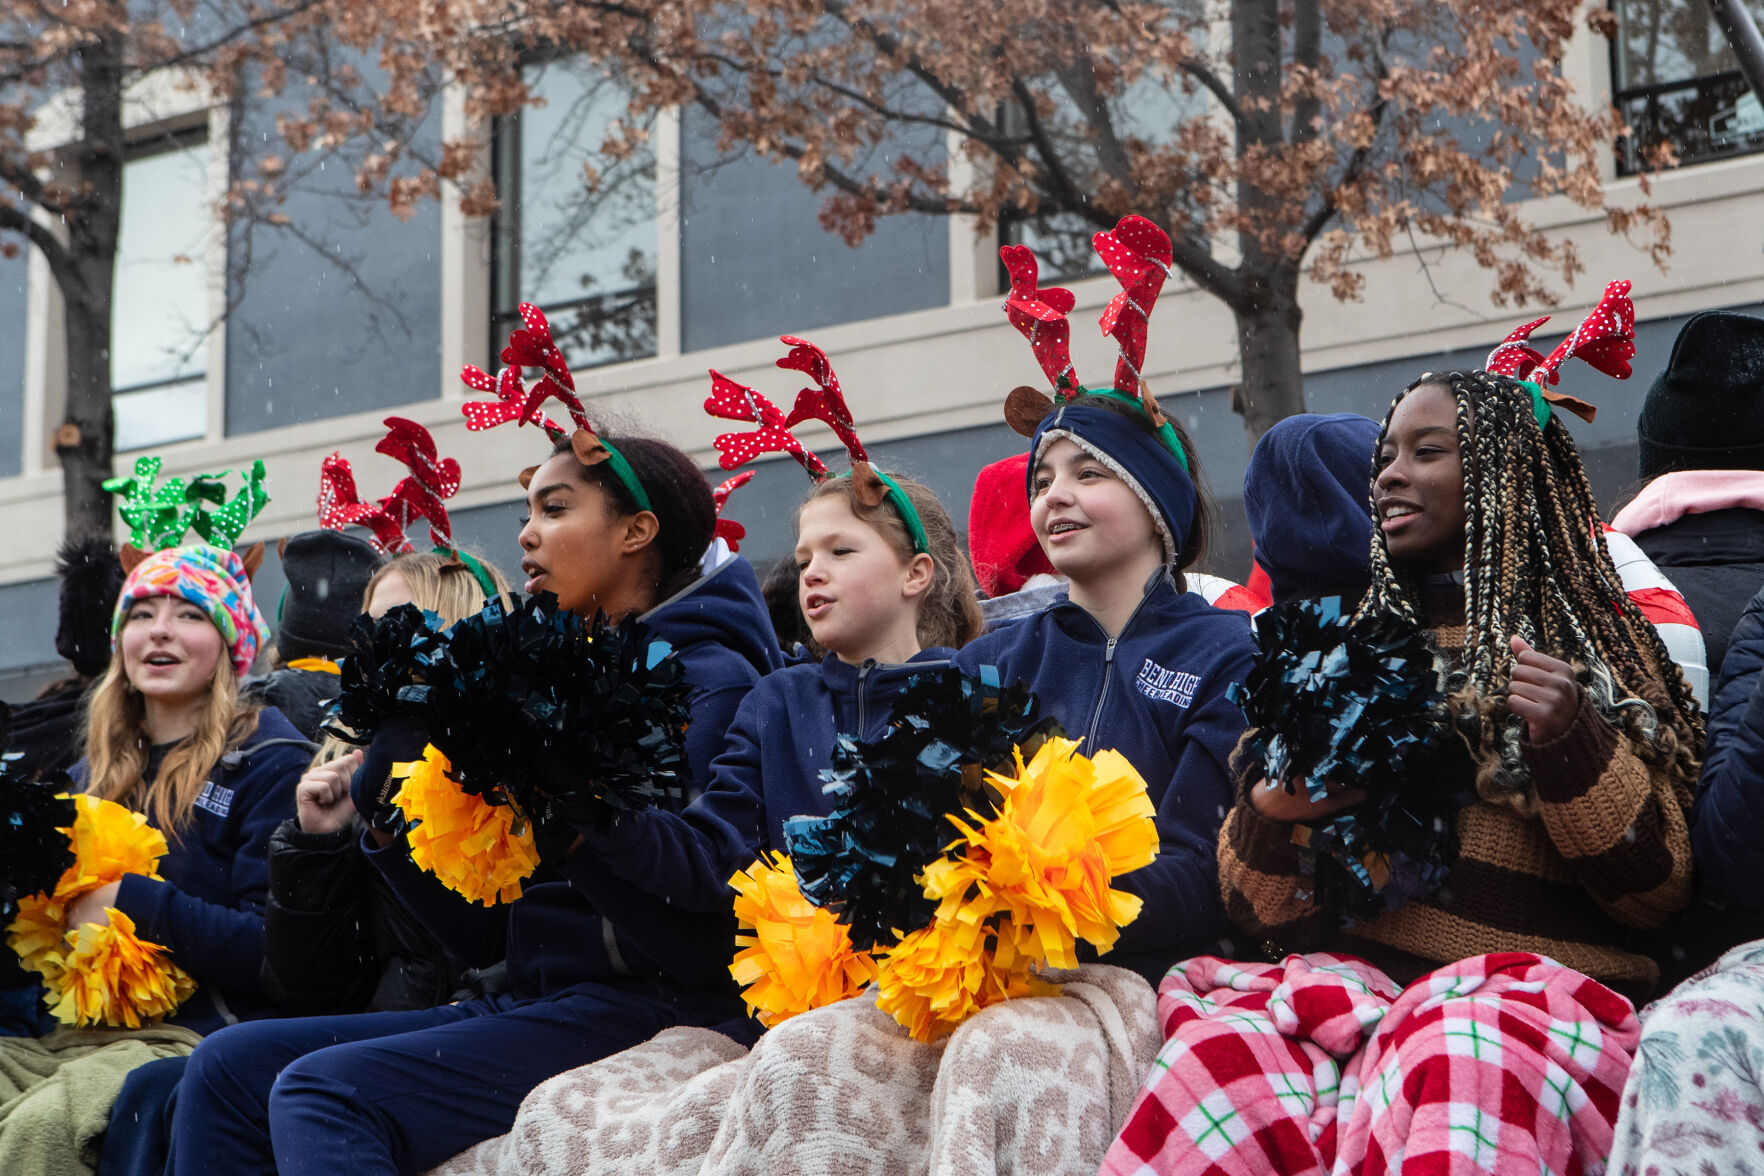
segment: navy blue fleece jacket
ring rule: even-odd
[[[734,930],[730,915],[702,915],[671,906],[608,868],[589,847],[570,855],[552,851],[520,898],[507,908],[506,955],[513,990],[524,995],[546,995],[580,982],[636,975],[733,990],[726,977]],[[712,763],[741,702],[763,676],[783,664],[754,571],[745,560],[735,556],[642,617],[655,636],[672,644],[694,688],[686,744],[693,797],[709,785]],[[415,867],[400,840],[381,850],[366,842],[364,848],[405,900],[462,963],[478,964],[501,954],[486,939],[495,922],[490,915],[461,920],[455,900],[434,878]],[[541,830],[541,848],[569,846],[574,834],[567,830]]]
[[[168,850],[158,866],[163,880],[128,874],[121,881],[115,906],[135,922],[140,937],[169,947],[172,958],[198,982],[195,993],[169,1021],[205,1035],[233,1022],[279,1014],[259,981],[263,955],[263,912],[269,892],[268,845],[277,825],[295,813],[295,788],[311,754],[311,746],[280,712],[268,706],[260,712],[257,730],[238,750],[223,757],[196,800],[189,827],[167,836]],[[156,749],[144,776],[152,782],[165,749]],[[72,771],[82,788],[88,779],[84,759]]]
[[[1242,711],[1226,697],[1226,687],[1249,673],[1254,649],[1246,615],[1208,606],[1198,594],[1182,593],[1160,572],[1117,638],[1109,638],[1091,615],[1069,599],[969,644],[954,658],[970,674],[995,665],[1003,682],[1023,681],[1040,697],[1042,714],[1057,717],[1086,754],[1109,748],[1123,753],[1146,780],[1160,840],[1160,855],[1152,864],[1121,877],[1118,886],[1145,899],[1141,915],[1125,929],[1106,962],[1138,971],[1155,985],[1173,963],[1216,942],[1229,931],[1217,877],[1216,846],[1220,826],[1236,795],[1227,763],[1246,725]]]
[[[1764,590],[1754,596],[1733,629],[1711,705],[1707,728],[1705,757],[1691,819],[1692,855],[1710,898],[1764,908],[1764,787]]]
[[[840,733],[875,740],[885,733],[895,693],[915,674],[947,665],[953,650],[935,648],[922,651],[907,663],[850,665],[829,654],[818,664],[797,664],[767,676],[744,700],[728,732],[723,751],[712,764],[712,781],[702,796],[680,813],[653,812],[625,818],[607,832],[591,834],[588,843],[609,867],[651,893],[687,910],[722,913],[731,910],[730,875],[750,865],[764,848],[783,851],[782,822],[796,815],[826,815],[834,804],[824,792],[820,772],[830,766],[834,742]]]

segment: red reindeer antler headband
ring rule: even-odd
[[[1626,379],[1633,373],[1628,361],[1635,356],[1635,307],[1629,295],[1631,284],[1627,279],[1609,282],[1597,307],[1546,357],[1527,343],[1533,331],[1549,320],[1549,315],[1519,327],[1492,351],[1484,367],[1487,372],[1508,376],[1531,386],[1535,411],[1540,427],[1548,423],[1549,405],[1556,404],[1591,423],[1597,407],[1575,397],[1548,389],[1559,381],[1559,369],[1570,358],[1578,358],[1602,372],[1618,379]]]
[[[717,517],[714,536],[724,541],[731,552],[738,552],[740,541],[746,537],[745,527],[735,519],[723,517],[723,512],[730,495],[753,478],[756,472],[750,469],[742,471],[727,479],[714,488],[712,495]]]
[[[442,502],[460,489],[460,467],[455,459],[439,457],[433,437],[425,427],[404,417],[386,417],[387,434],[374,449],[403,463],[411,472],[400,480],[390,494],[370,503],[360,500],[349,461],[336,451],[322,461],[317,520],[322,528],[339,531],[352,524],[370,529],[374,548],[384,554],[399,554],[415,550],[406,530],[420,517],[428,522],[431,538],[438,548],[453,550],[449,516]]]
[[[1172,247],[1168,234],[1146,218],[1133,215],[1122,218],[1112,231],[1095,233],[1092,245],[1122,289],[1109,303],[1100,319],[1101,332],[1115,338],[1119,352],[1112,389],[1084,388],[1070,359],[1068,314],[1074,305],[1074,296],[1067,288],[1039,288],[1038,262],[1027,245],[1002,246],[1000,255],[1012,282],[1004,304],[1008,320],[1029,340],[1036,358],[1057,394],[1069,402],[1082,393],[1110,396],[1136,406],[1186,468],[1189,462],[1180,442],[1142,376],[1150,313],[1172,268]],[[1009,394],[1005,408],[1006,421],[1021,435],[1034,437],[1037,426],[1053,408],[1053,400],[1037,389],[1021,385]]]
[[[607,461],[640,510],[653,510],[652,504],[633,468],[618,449],[595,433],[576,390],[568,362],[556,344],[544,313],[536,306],[524,302],[517,308],[526,327],[513,330],[500,356],[506,366],[496,380],[472,364],[463,366],[460,379],[469,387],[496,395],[496,402],[468,402],[461,407],[470,431],[479,431],[513,421],[519,425],[538,424],[555,441],[569,440],[576,459],[586,467]],[[548,398],[563,403],[576,429],[568,433],[539,410]],[[523,385],[522,368],[538,367],[544,372],[530,389]],[[523,473],[523,487],[532,472]]]
[[[929,543],[919,513],[895,480],[872,464],[855,430],[855,425],[836,376],[825,353],[811,342],[785,335],[780,340],[791,348],[776,366],[806,373],[817,386],[800,390],[788,417],[771,401],[754,389],[711,370],[712,390],[703,407],[709,415],[721,419],[753,423],[759,427],[749,432],[720,434],[713,441],[722,469],[733,469],[766,452],[788,453],[818,483],[834,476],[829,468],[794,435],[793,426],[811,418],[827,423],[844,444],[860,501],[871,507],[886,499],[893,505],[907,527],[917,552],[929,552]]]

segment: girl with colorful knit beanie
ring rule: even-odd
[[[72,772],[88,794],[133,808],[167,836],[168,851],[159,866],[160,880],[135,872],[82,897],[69,909],[68,926],[107,921],[109,909],[123,912],[144,938],[168,946],[172,959],[198,982],[195,992],[168,1021],[202,1032],[278,1012],[261,987],[263,908],[268,893],[267,848],[276,825],[294,812],[294,790],[311,747],[278,710],[241,701],[238,687],[268,635],[241,558],[229,550],[199,543],[149,554],[129,573],[115,609],[113,657],[87,705],[85,755]]]
[[[404,1174],[423,1170],[508,1127],[523,1096],[545,1079],[636,1045],[674,1025],[719,1023],[740,1013],[727,979],[714,989],[694,981],[727,960],[727,920],[674,909],[613,872],[585,840],[595,814],[537,813],[531,825],[538,863],[511,901],[462,915],[458,896],[412,861],[409,830],[390,820],[401,756],[383,749],[397,720],[382,725],[353,779],[352,803],[371,826],[361,846],[401,899],[462,964],[474,967],[505,959],[507,974],[478,997],[423,1010],[308,1017],[234,1028],[203,1042],[180,1087],[172,1128],[172,1172]],[[677,656],[691,693],[681,778],[690,794],[704,789],[723,733],[749,689],[782,661],[751,566],[735,555],[701,574],[700,560],[713,541],[716,518],[711,492],[690,456],[658,439],[600,434],[590,428],[542,315],[528,306],[528,326],[510,341],[502,402],[468,402],[463,410],[473,428],[512,421],[543,424],[556,441],[550,454],[520,475],[530,514],[520,533],[526,594],[551,593],[558,608],[581,617],[637,618]],[[576,430],[557,428],[529,403],[519,367],[545,367],[545,385],[564,393]],[[467,369],[472,387],[497,388],[483,372]],[[422,731],[409,744],[422,754]]]
[[[1296,715],[1250,731],[1237,761],[1239,793],[1219,839],[1220,882],[1233,920],[1273,952],[1302,951],[1271,965],[1191,958],[1164,978],[1158,1004],[1167,1042],[1104,1172],[1602,1171],[1639,1030],[1631,999],[1649,991],[1658,970],[1630,941],[1681,911],[1692,894],[1686,817],[1704,734],[1696,703],[1653,628],[1628,604],[1597,525],[1596,507],[1574,442],[1552,405],[1590,414],[1589,406],[1546,390],[1569,354],[1623,376],[1634,330],[1626,283],[1614,283],[1595,314],[1548,359],[1510,339],[1483,370],[1423,375],[1396,400],[1381,432],[1373,488],[1372,583],[1359,613],[1426,631],[1433,654],[1439,753],[1379,798],[1342,775],[1283,790],[1273,776],[1272,740],[1306,740]],[[1396,851],[1342,855],[1335,851],[1390,814],[1417,813],[1405,845],[1433,844],[1438,869],[1417,871]],[[1355,873],[1372,906],[1345,903]]]

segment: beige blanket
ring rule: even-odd
[[[202,1039],[190,1030],[166,1026],[138,1029],[61,1029],[43,1038],[0,1038],[0,1173],[31,1173],[40,1176],[79,1176],[92,1171],[112,1106],[130,1069],[156,1059],[189,1054]]]
[[[800,1016],[767,1033],[752,1053],[708,1030],[675,1029],[598,1064],[560,1075],[536,1088],[524,1101],[511,1132],[462,1154],[434,1171],[435,1176],[965,1176],[981,1172],[1090,1175],[1096,1171],[1161,1043],[1152,989],[1137,974],[1093,964],[1066,976],[1062,997],[1011,1001],[987,1010],[935,1045],[916,1044],[866,996]]]

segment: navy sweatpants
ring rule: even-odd
[[[420,1011],[255,1021],[226,1028],[206,1038],[193,1055],[179,1090],[173,1126],[173,1176],[213,1173],[231,1176],[318,1174],[381,1176],[421,1172],[511,1127],[521,1099],[542,1081],[640,1043],[680,1021],[679,997],[638,982],[627,988],[585,982],[540,999],[505,995]]]

